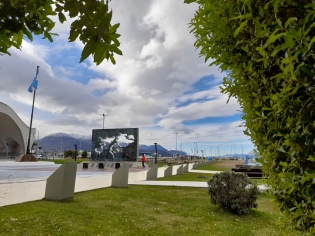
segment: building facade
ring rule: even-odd
[[[17,157],[22,154],[26,153],[28,139],[29,133],[29,128],[19,117],[13,109],[4,103],[0,102],[0,159],[6,158]],[[31,136],[30,145],[31,147],[35,139],[36,128],[32,128],[31,132]]]

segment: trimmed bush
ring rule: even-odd
[[[214,204],[218,205],[224,210],[239,214],[247,214],[253,208],[257,208],[257,196],[259,192],[256,184],[252,183],[247,175],[243,173],[227,172],[223,172],[214,175],[208,182],[208,192],[210,196],[210,202]]]

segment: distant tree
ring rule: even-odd
[[[108,0],[41,0],[0,0],[0,54],[10,54],[8,50],[11,46],[21,49],[22,40],[25,36],[32,41],[34,35],[42,35],[51,42],[53,41],[53,36],[58,34],[52,33],[55,23],[50,17],[57,15],[61,24],[67,20],[65,14],[71,18],[75,18],[70,27],[69,38],[69,42],[74,42],[77,38],[85,45],[82,52],[80,62],[86,59],[89,55],[93,55],[94,61],[98,66],[104,59],[110,60],[115,65],[114,53],[122,56],[122,52],[119,49],[120,44],[118,40],[120,36],[116,31],[120,24],[111,25],[112,13],[108,8]]]
[[[81,155],[83,159],[84,158],[87,158],[87,151],[84,150]]]
[[[74,158],[75,150],[68,150],[64,152],[64,156],[65,158],[68,157]]]

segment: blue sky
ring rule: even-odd
[[[59,34],[52,43],[37,36],[32,43],[25,40],[21,51],[15,49],[11,49],[12,56],[0,56],[0,100],[13,108],[25,123],[29,125],[32,99],[32,94],[28,93],[27,89],[35,75],[36,66],[40,66],[39,85],[36,96],[33,126],[37,128],[40,137],[59,132],[90,135],[93,129],[102,128],[103,119],[101,114],[107,114],[105,128],[139,127],[140,131],[140,143],[150,145],[156,142],[168,149],[176,149],[176,131],[177,133],[177,148],[190,153],[196,145],[208,155],[219,151],[221,155],[231,153],[248,153],[253,149],[253,145],[247,136],[243,134],[244,127],[240,127],[242,123],[237,101],[233,97],[227,105],[228,96],[220,93],[219,87],[224,76],[216,66],[209,67],[210,62],[205,63],[194,47],[194,37],[190,34],[189,24],[197,5],[186,5],[179,1],[138,0],[132,1],[115,0],[110,3],[113,11],[113,23],[120,22],[121,26],[118,31],[121,35],[121,49],[124,55],[116,57],[117,65],[105,61],[97,67],[90,58],[79,64],[81,50],[83,46],[80,42],[68,43],[68,33],[71,19],[63,24],[57,23],[54,32]]]

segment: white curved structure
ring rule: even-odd
[[[14,110],[4,103],[0,102],[0,157],[3,157],[7,155],[14,156],[18,156],[26,153],[28,137],[29,135],[29,128],[19,117]],[[36,129],[32,127],[30,145],[32,145],[35,138]]]

